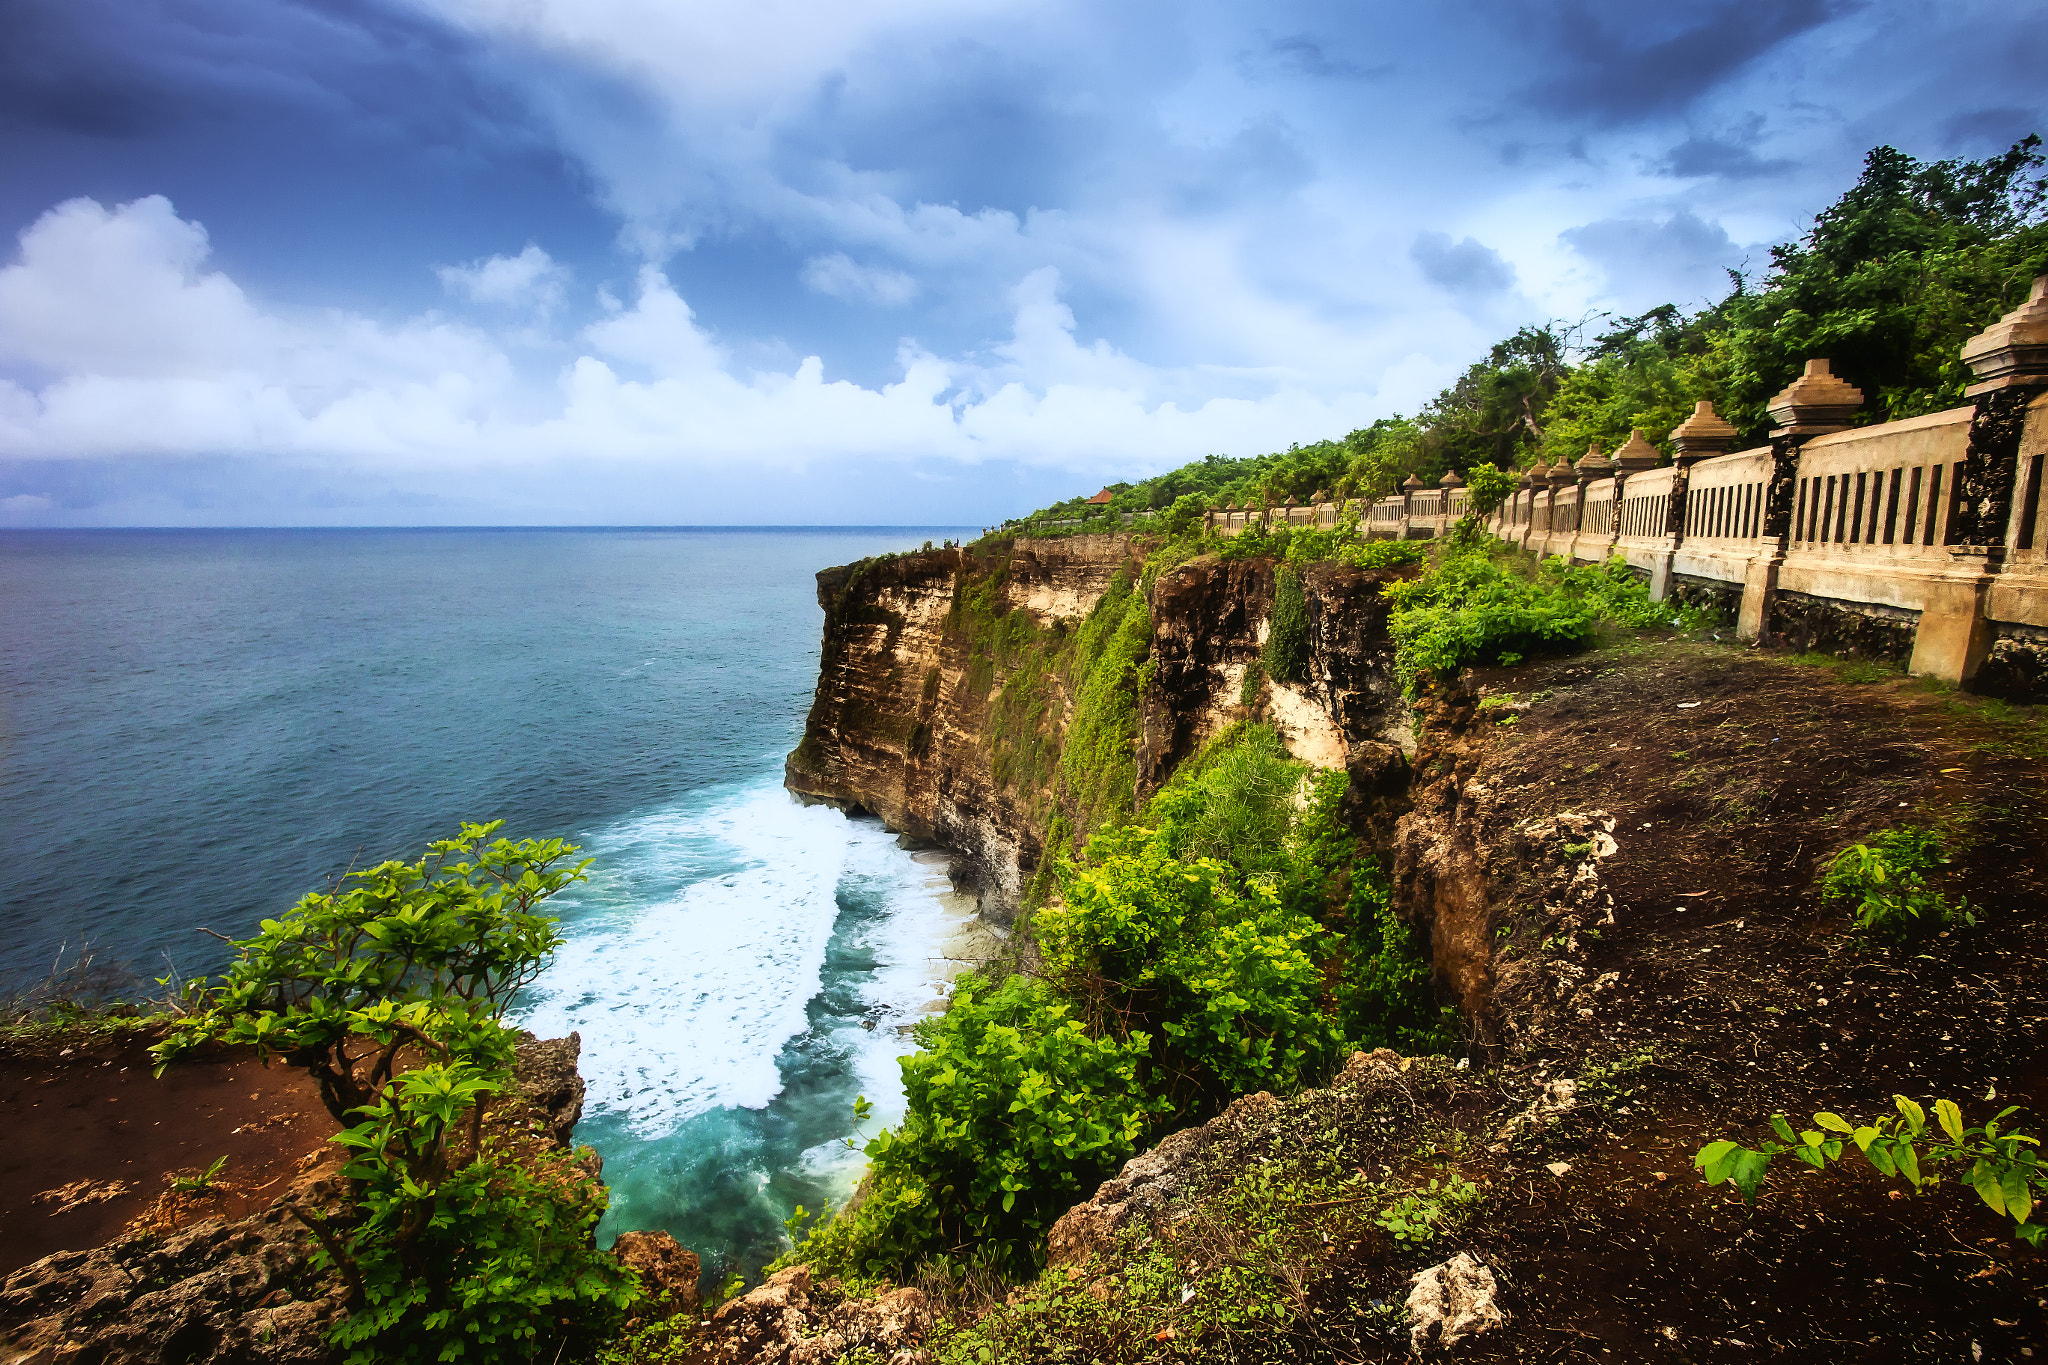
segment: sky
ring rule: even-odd
[[[119,525],[714,524],[983,524],[1213,453],[1244,456],[1327,438],[1418,406],[1520,324],[1708,303],[1851,184],[1868,148],[1888,143],[1922,158],[1989,156],[2048,123],[2048,9],[1978,0],[1352,0],[1351,4],[1005,0],[6,0],[0,56],[0,310],[0,527]]]

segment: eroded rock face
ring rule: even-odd
[[[515,1083],[521,1098],[539,1114],[555,1144],[566,1147],[584,1106],[585,1084],[577,1068],[580,1051],[580,1033],[573,1032],[563,1038],[544,1040],[523,1032],[515,1051]]]
[[[817,592],[826,614],[819,680],[803,740],[786,764],[786,785],[799,795],[878,814],[890,827],[960,854],[955,878],[980,890],[984,913],[1001,922],[1019,901],[1024,876],[1040,858],[1047,810],[1038,791],[1017,791],[996,778],[986,738],[989,692],[968,686],[973,661],[968,640],[947,626],[958,594],[971,576],[996,564],[962,550],[938,550],[820,572]],[[1086,616],[1120,570],[1137,577],[1129,535],[1098,535],[1017,543],[1010,551],[992,607],[1000,613],[1022,608],[1041,628]],[[1057,723],[1063,727],[1073,699],[1064,697]]]
[[[1191,1164],[1202,1155],[1241,1136],[1280,1103],[1269,1092],[1259,1092],[1236,1100],[1221,1114],[1202,1125],[1172,1133],[1153,1148],[1128,1161],[1116,1176],[1102,1184],[1087,1203],[1075,1206],[1057,1220],[1048,1233],[1048,1263],[1053,1266],[1076,1265],[1101,1252],[1121,1230],[1135,1218],[1156,1223],[1172,1203]]]
[[[1048,1232],[1048,1265],[1077,1266],[1106,1251],[1125,1229],[1136,1223],[1155,1230],[1198,1184],[1211,1181],[1219,1162],[1226,1167],[1262,1140],[1272,1120],[1289,1106],[1265,1091],[1239,1098],[1209,1122],[1168,1135],[1153,1148],[1128,1161],[1116,1176],[1102,1184],[1088,1202],[1072,1207]],[[1411,1061],[1387,1048],[1354,1053],[1326,1090],[1354,1102],[1409,1087]]]
[[[337,1359],[325,1332],[345,1310],[345,1289],[312,1269],[313,1238],[287,1211],[294,1202],[320,1208],[337,1197],[330,1169],[303,1180],[278,1203],[251,1218],[229,1223],[210,1219],[155,1243],[144,1237],[124,1237],[89,1252],[60,1252],[11,1274],[0,1289],[0,1359],[11,1365],[122,1362],[151,1365],[251,1362],[285,1365]]]
[[[797,794],[876,813],[893,828],[964,855],[957,872],[982,889],[984,913],[1000,921],[1015,909],[1025,880],[1038,864],[1053,806],[1042,789],[1015,789],[993,771],[987,701],[1004,678],[1000,672],[969,685],[976,662],[951,613],[969,583],[1002,561],[960,550],[937,550],[819,574],[819,597],[827,613],[819,684],[803,741],[787,762],[786,783]],[[1159,575],[1149,597],[1153,629],[1150,680],[1140,700],[1135,802],[1151,794],[1178,764],[1236,719],[1271,719],[1291,753],[1323,765],[1351,768],[1360,800],[1387,804],[1405,784],[1406,709],[1396,684],[1381,587],[1395,575],[1330,563],[1304,569],[1301,582],[1308,614],[1307,665],[1300,679],[1261,682],[1246,693],[1245,674],[1260,658],[1272,612],[1275,570],[1270,562],[1206,557]],[[1126,534],[1015,542],[990,605],[997,613],[1023,609],[1042,629],[1077,623],[1092,610],[1119,571],[1138,581],[1143,547]],[[1055,692],[1053,724],[1064,731],[1075,699]]]
[[[904,1288],[870,1299],[848,1300],[838,1292],[836,1280],[814,1285],[807,1266],[795,1266],[772,1275],[766,1283],[720,1308],[713,1318],[704,1360],[715,1365],[823,1365],[861,1348],[896,1365],[922,1365],[929,1358],[920,1348],[932,1320],[925,1296],[915,1288]]]
[[[1505,1325],[1507,1317],[1496,1302],[1497,1286],[1492,1272],[1469,1254],[1462,1252],[1443,1263],[1414,1275],[1406,1305],[1409,1313],[1411,1349],[1419,1354],[1433,1350],[1451,1350],[1467,1339]]]

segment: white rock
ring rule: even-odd
[[[1406,1304],[1409,1314],[1411,1347],[1417,1354],[1429,1349],[1450,1349],[1468,1338],[1505,1325],[1507,1318],[1496,1302],[1497,1286],[1492,1271],[1463,1251],[1446,1262],[1416,1274]]]

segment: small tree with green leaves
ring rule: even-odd
[[[310,894],[281,919],[264,920],[218,984],[192,983],[197,1007],[154,1048],[159,1069],[203,1045],[247,1045],[266,1063],[276,1057],[309,1068],[342,1131],[333,1140],[354,1153],[345,1170],[352,1208],[332,1217],[292,1208],[319,1240],[322,1258],[349,1284],[357,1309],[335,1334],[353,1361],[520,1357],[541,1338],[566,1341],[583,1318],[610,1319],[631,1300],[635,1279],[594,1251],[590,1236],[605,1204],[602,1193],[556,1158],[500,1150],[482,1134],[486,1102],[509,1084],[516,1034],[501,1021],[517,990],[534,980],[562,939],[556,922],[536,907],[582,875],[587,864],[562,865],[578,850],[560,840],[492,841],[496,823],[463,825],[457,838],[435,842],[417,862],[390,861],[346,876],[335,890]]]

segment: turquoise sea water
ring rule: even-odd
[[[505,818],[510,836],[569,836],[597,860],[592,881],[557,899],[570,941],[523,1004],[523,1022],[545,1035],[580,1029],[589,1099],[578,1136],[604,1153],[614,1201],[605,1229],[666,1228],[706,1258],[707,1278],[754,1268],[775,1251],[787,1210],[841,1195],[859,1158],[842,1146],[856,1092],[892,1111],[903,1026],[935,998],[932,961],[948,923],[937,877],[874,823],[797,805],[780,788],[782,758],[799,738],[817,673],[816,569],[958,533],[956,528],[857,530],[232,531],[0,533],[0,975],[13,984],[38,975],[81,939],[156,976],[168,955],[185,974],[219,966],[218,946],[196,927],[239,935],[356,860],[411,855],[464,819]]]

